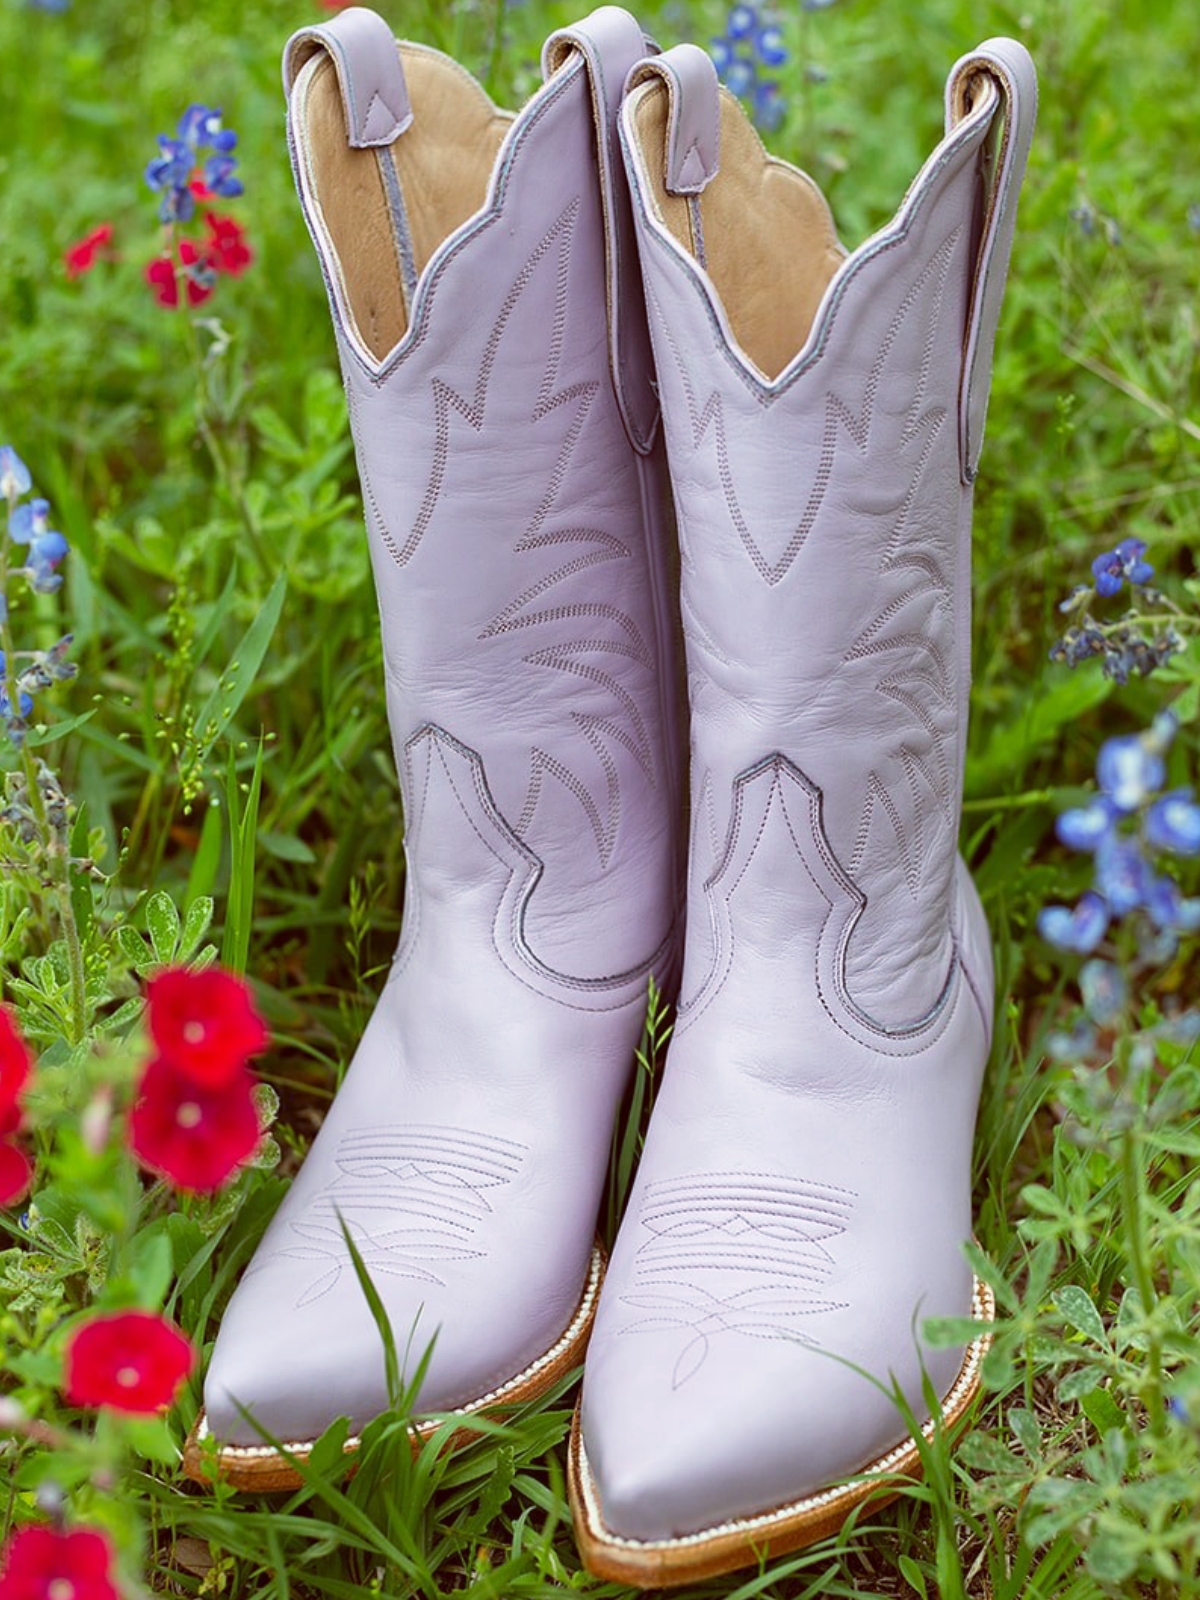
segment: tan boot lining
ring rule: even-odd
[[[350,148],[333,64],[326,56],[316,61],[306,84],[300,113],[305,132],[304,146],[312,184],[337,259],[351,316],[362,343],[379,360],[402,338],[408,324],[403,274],[381,160],[393,163],[411,238],[413,265],[418,276],[440,243],[484,204],[493,166],[513,114],[498,110],[472,77],[448,58],[427,49],[405,45],[399,48],[413,108],[413,124],[392,146],[378,150]]]
[[[718,292],[738,344],[766,378],[775,378],[805,343],[824,291],[846,254],[837,237],[828,205],[813,181],[798,170],[769,156],[734,96],[721,89],[720,171],[696,202],[667,192],[665,184],[668,91],[662,82],[648,84],[635,109],[634,120],[661,219],[680,244],[705,267]],[[699,238],[693,220],[699,206]]]

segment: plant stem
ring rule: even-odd
[[[1135,1130],[1127,1129],[1122,1133],[1121,1150],[1122,1195],[1130,1261],[1144,1317],[1149,1323],[1157,1302],[1145,1245],[1142,1176],[1139,1163],[1139,1138]],[[1147,1333],[1148,1389],[1147,1405],[1151,1430],[1160,1437],[1166,1430],[1163,1397],[1163,1377],[1161,1341],[1156,1327],[1150,1326]]]
[[[87,1028],[86,977],[82,948],[71,895],[69,843],[58,838],[50,823],[33,756],[23,740],[18,748],[26,783],[27,801],[33,814],[45,852],[51,864],[55,882],[58,919],[67,950],[70,982],[71,1010],[70,1044],[75,1045],[83,1042]],[[7,599],[10,553],[9,537],[6,529],[0,535],[0,647],[5,659],[5,690],[12,717],[19,715],[19,693]],[[8,496],[9,518],[16,507],[16,496]]]

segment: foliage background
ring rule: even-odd
[[[282,1173],[294,1168],[364,1024],[400,925],[403,831],[387,733],[375,613],[352,458],[320,276],[291,190],[277,64],[284,38],[320,10],[291,0],[84,2],[57,16],[5,0],[0,18],[0,436],[19,448],[72,544],[64,598],[39,600],[24,617],[48,646],[64,609],[73,623],[80,674],[46,718],[83,721],[46,748],[85,817],[103,871],[88,959],[100,1007],[134,992],[128,945],[107,935],[119,918],[142,930],[148,891],[164,889],[181,909],[213,891],[228,947],[230,920],[278,1043],[265,1074],[284,1098]],[[929,1487],[777,1570],[693,1594],[1065,1596],[1200,1592],[1200,1561],[1184,1495],[1127,1503],[1126,1486],[1197,1466],[1191,1425],[1178,1425],[1172,1461],[1133,1459],[1143,1420],[1137,1371],[1118,1371],[1119,1338],[1090,1406],[1063,1396],[1049,1375],[1109,1342],[1128,1275],[1108,1156],[1060,1137],[1070,1073],[1043,1060],[1042,1039],[1065,991],[1058,965],[1031,930],[1037,907],[1084,881],[1051,840],[1052,816],[1087,782],[1102,737],[1142,726],[1169,692],[1187,721],[1176,764],[1195,771],[1197,647],[1159,679],[1116,692],[1097,670],[1050,666],[1058,600],[1119,537],[1143,537],[1180,595],[1193,574],[1200,503],[1200,212],[1195,14],[1183,0],[993,3],[848,0],[829,9],[785,9],[787,119],[771,144],[818,178],[851,247],[888,219],[940,130],[943,75],[958,55],[994,32],[1023,37],[1039,64],[1043,98],[1001,333],[976,518],[975,685],[963,839],[996,933],[1004,1000],[976,1148],[978,1241],[1014,1289],[1016,1329],[996,1364],[973,1450],[929,1462]],[[165,1451],[139,1460],[121,1497],[68,1483],[141,1554],[148,1586],[163,1593],[269,1595],[618,1593],[580,1575],[569,1535],[560,1470],[569,1394],[466,1451],[361,1475],[346,1492],[321,1478],[283,1507],[192,1492]],[[247,194],[236,206],[258,258],[245,278],[220,283],[193,347],[190,320],[155,306],[140,273],[158,246],[153,200],[140,178],[155,138],[195,99],[221,106],[238,133]],[[202,1344],[282,1189],[280,1175],[255,1170],[230,1204],[191,1215],[129,1196],[130,1237],[167,1238],[171,1256],[157,1296]],[[448,49],[511,106],[532,90],[541,37],[574,16],[569,5],[378,3],[396,31]],[[47,1314],[17,1308],[11,1261],[2,1284],[6,1366],[43,1408],[53,1407],[51,1328],[104,1283],[103,1253],[69,1204]],[[1192,1152],[1146,1149],[1164,1198],[1151,1215],[1157,1282],[1180,1333],[1171,1370],[1192,1371],[1198,1274],[1186,1193]],[[662,42],[718,35],[726,18],[717,5],[649,4],[643,20]],[[241,804],[265,732],[256,853],[237,855],[226,776],[232,754]],[[119,258],[70,283],[62,250],[103,218],[114,221]],[[52,936],[35,915],[15,942],[0,915],[0,955],[11,978]],[[1094,1505],[1048,1520],[1054,1495],[1028,1494],[1048,1478],[1102,1486]],[[22,1449],[13,1461],[8,1516],[41,1472]],[[1062,1313],[1064,1287],[1080,1288],[1098,1321],[1084,1332]],[[1163,994],[1195,994],[1196,966],[1185,955],[1163,977]],[[195,1409],[194,1392],[171,1424],[177,1441]],[[29,1005],[49,1044],[53,1007]],[[1194,1136],[1195,1102],[1176,1117]]]

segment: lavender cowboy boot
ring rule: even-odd
[[[608,6],[547,42],[544,85],[517,115],[498,110],[459,64],[430,48],[395,41],[381,18],[360,7],[293,36],[284,57],[295,180],[328,286],[356,445],[382,623],[388,707],[404,803],[408,873],[402,939],[379,1005],[319,1136],[228,1307],[205,1384],[206,1411],[188,1448],[188,1470],[202,1475],[211,1435],[221,1471],[238,1485],[277,1489],[300,1481],[255,1428],[255,1419],[299,1457],[336,1417],[350,1418],[348,1449],[388,1401],[383,1346],[342,1237],[344,1219],[413,1365],[437,1335],[418,1401],[423,1412],[461,1413],[537,1395],[582,1358],[602,1270],[592,1242],[614,1115],[644,1017],[648,977],[670,965],[674,940],[678,778],[662,510],[668,487],[652,443],[658,417],[630,208],[614,127],[621,84],[646,45],[631,15]]]
[[[687,939],[680,1016],[634,1193],[601,1297],[572,1455],[571,1486],[581,1550],[594,1573],[648,1587],[692,1582],[807,1543],[835,1529],[873,1486],[838,1487],[852,1474],[910,1474],[919,1460],[890,1386],[924,1419],[923,1366],[951,1422],[977,1387],[982,1338],[963,1351],[927,1347],[919,1331],[929,1315],[988,1317],[990,1300],[967,1266],[972,1133],[994,1009],[989,939],[980,903],[957,851],[969,679],[971,501],[1018,192],[1035,115],[1036,78],[1022,46],[994,39],[960,61],[949,77],[947,131],[885,229],[847,255],[812,181],[768,155],[702,52],[685,45],[636,68],[621,114],[679,524],[693,750]]]

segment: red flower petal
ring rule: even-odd
[[[166,1319],[148,1312],[132,1311],[94,1317],[75,1331],[66,1347],[66,1375],[64,1389],[68,1402],[81,1406],[106,1407],[127,1414],[152,1414],[171,1404],[180,1386],[195,1368],[195,1351],[184,1335]]]
[[[216,1085],[237,1077],[251,1056],[261,1053],[267,1046],[269,1035],[254,1006],[248,987],[239,979],[214,967],[198,973],[179,968],[164,970],[147,985],[150,1033],[159,1052],[179,1071],[203,1084]]]
[[[31,1056],[18,1030],[14,1019],[4,1007],[0,1005],[0,1112],[15,1106],[27,1083],[32,1069]]]
[[[129,1134],[133,1150],[142,1161],[179,1189],[208,1193],[223,1185],[256,1150],[261,1136],[251,1091],[253,1080],[245,1068],[230,1082],[217,1085],[201,1083],[182,1073],[167,1060],[158,1057],[146,1069],[130,1119]]]
[[[0,1141],[0,1206],[9,1206],[23,1199],[30,1188],[33,1174],[31,1164],[19,1147],[6,1139]]]
[[[253,253],[245,241],[245,231],[234,218],[207,211],[205,219],[208,230],[206,246],[212,268],[231,276],[239,276],[253,262]]]
[[[102,250],[111,241],[113,234],[113,224],[105,223],[98,226],[70,247],[63,253],[68,277],[77,278],[91,269],[99,258]]]
[[[4,1564],[0,1574],[0,1600],[93,1600],[120,1600],[119,1592],[112,1578],[113,1548],[107,1536],[95,1529],[75,1529],[65,1533],[45,1526],[28,1526],[13,1534],[4,1552]]]
[[[150,262],[145,269],[145,277],[152,290],[158,303],[167,308],[177,308],[179,298],[175,264],[170,255],[163,255]]]

